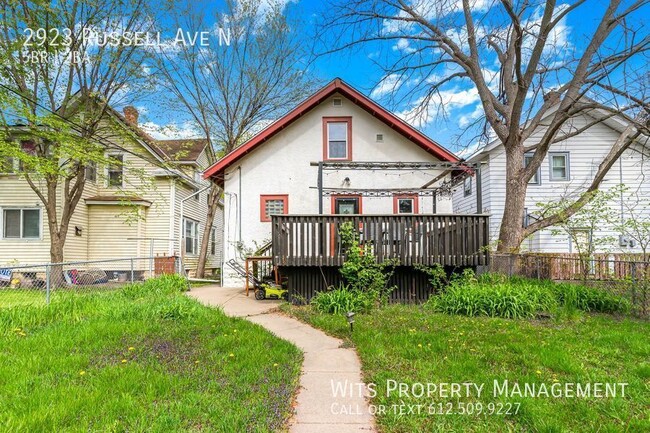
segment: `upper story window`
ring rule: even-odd
[[[123,187],[123,176],[124,160],[124,156],[120,154],[114,155],[109,155],[109,161],[107,172],[107,179],[109,187]]]
[[[95,161],[90,161],[86,164],[85,171],[85,177],[87,181],[95,183],[97,179],[97,165]]]
[[[531,178],[529,181],[529,184],[534,184],[539,185],[541,182],[541,166]],[[534,154],[530,153],[524,155],[524,167],[527,167],[532,159]]]
[[[393,212],[396,214],[418,214],[418,196],[414,194],[410,194],[408,195],[395,195],[393,205]]]
[[[565,181],[569,180],[570,176],[569,152],[549,152],[550,170],[550,181]]]
[[[40,239],[41,235],[41,208],[5,208],[2,212],[2,232],[3,238],[10,239]]]
[[[472,193],[472,178],[468,176],[467,178],[466,176],[463,182],[463,186],[464,196],[466,197],[471,195]]]
[[[351,117],[325,117],[323,120],[323,133],[324,137],[323,160],[351,160],[352,146],[351,135]]]
[[[260,195],[260,221],[265,222],[271,221],[271,215],[278,214],[288,214],[288,195]]]
[[[20,158],[14,157],[4,157],[0,162],[0,173],[14,173],[25,172],[26,168],[24,162]],[[37,156],[37,146],[35,142],[31,140],[24,140],[20,142],[21,151],[25,153],[32,156]]]

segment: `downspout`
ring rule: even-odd
[[[619,158],[619,174],[620,196],[620,223],[622,228],[624,223],[624,207],[623,182],[623,175],[622,154]],[[622,229],[619,234],[619,247],[621,243],[621,239],[624,235]]]
[[[241,166],[238,166],[239,181],[238,202],[238,241],[241,246],[242,238],[242,181]]]
[[[183,222],[184,216],[183,218],[184,208],[184,202],[193,197],[210,188],[210,185],[198,190],[185,198],[181,199],[180,204],[179,232],[179,246],[181,265],[182,269],[184,269],[184,254],[183,250],[184,250],[182,241],[183,237]]]
[[[170,234],[169,239],[168,254],[170,257],[174,255],[174,242],[175,241],[171,240],[175,238],[174,230],[175,232],[175,216],[176,186],[175,179],[171,177],[170,182],[170,198],[171,206],[170,210],[169,229]],[[180,256],[180,244],[179,246],[179,258]]]

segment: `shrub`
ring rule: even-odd
[[[563,304],[574,303],[576,308],[583,311],[607,313],[628,313],[631,309],[631,305],[629,301],[620,296],[608,293],[606,291],[596,288],[565,283],[551,283],[550,287],[558,301]]]
[[[315,296],[311,299],[311,304],[318,312],[328,314],[344,314],[348,312],[367,312],[371,310],[375,304],[375,300],[372,294],[357,290],[351,289],[347,286],[342,285],[338,288],[329,290],[324,292],[317,292]]]
[[[345,260],[340,270],[340,272],[352,291],[365,292],[378,303],[384,304],[388,301],[390,293],[395,287],[388,287],[388,282],[392,274],[396,261],[391,260],[378,264],[370,245],[360,246],[357,233],[351,221],[342,224],[339,230],[342,245],[346,255]]]
[[[531,285],[513,286],[507,283],[491,284],[480,284],[475,282],[468,284],[451,284],[443,294],[430,298],[427,304],[435,311],[453,314],[472,316],[486,315],[491,317],[518,318],[530,318],[543,311],[550,311],[558,304],[550,291]]]
[[[609,313],[623,313],[631,310],[630,302],[619,296],[608,293],[600,289],[565,283],[557,283],[547,280],[533,280],[520,277],[509,277],[497,274],[484,274],[476,278],[471,270],[465,270],[462,275],[453,275],[444,293],[430,298],[427,304],[436,311],[452,314],[458,314],[472,316],[483,315],[510,318],[529,318],[544,312],[573,318],[581,311]]]

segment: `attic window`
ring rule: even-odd
[[[384,140],[384,138],[383,134],[376,134],[376,142],[383,142]]]
[[[342,106],[342,99],[340,98],[333,98],[333,106],[338,107]]]

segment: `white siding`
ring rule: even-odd
[[[435,161],[434,157],[347,99],[343,98],[343,105],[337,108],[332,105],[332,96],[232,166],[225,172],[224,243],[224,260],[243,259],[235,247],[240,240],[246,248],[254,248],[271,238],[271,222],[260,222],[260,195],[288,194],[288,214],[318,214],[317,168],[309,163],[323,160],[323,117],[352,116],[352,161]],[[325,171],[323,182],[325,187],[380,188],[421,187],[442,172],[438,170],[397,172],[383,170]],[[362,197],[362,214],[393,214],[393,197]],[[431,213],[433,209],[432,197],[419,197],[419,213]],[[438,213],[448,213],[452,211],[451,198],[440,198],[437,204]],[[224,284],[229,285],[242,283],[229,269],[225,268]],[[331,197],[323,197],[323,210],[325,214],[331,213],[332,205]],[[376,134],[383,134],[383,142],[376,142]]]
[[[111,137],[111,142],[116,144],[115,149],[108,149],[106,153],[118,153],[124,155],[125,167],[123,191],[136,195],[150,202],[151,206],[134,208],[117,203],[87,205],[85,199],[98,195],[115,195],[121,192],[119,188],[108,187],[105,180],[106,167],[98,167],[98,178],[96,183],[88,183],[71,220],[64,250],[64,260],[69,261],[96,260],[127,257],[149,257],[152,242],[155,256],[179,255],[180,200],[195,191],[185,183],[168,176],[153,176],[161,171],[154,156],[133,138],[115,129],[117,125],[104,121],[102,135]],[[50,241],[45,211],[42,209],[42,237],[38,240],[12,240],[0,238],[0,264],[10,263],[21,263],[50,262]],[[0,207],[42,207],[41,202],[25,180],[16,175],[0,175]],[[207,195],[203,192],[196,203],[192,198],[186,202],[186,215],[196,219],[204,228],[207,209]],[[217,254],[208,257],[208,269],[218,269],[222,264],[223,211],[219,211],[214,221],[218,233]],[[202,171],[209,164],[204,151],[197,160]],[[192,270],[196,265],[196,258],[188,258],[187,267]],[[75,235],[75,227],[81,228],[81,236]],[[62,199],[57,200],[62,207]]]
[[[550,152],[568,152],[570,160],[570,179],[566,181],[550,181],[549,155],[542,161],[540,175],[541,180],[539,185],[530,184],[527,190],[526,205],[529,213],[534,212],[540,204],[558,200],[563,195],[580,193],[591,183],[600,163],[620,134],[603,123],[592,126],[582,133],[551,146]],[[482,158],[488,162],[483,172],[489,179],[485,188],[488,193],[486,202],[484,195],[484,207],[491,215],[491,239],[496,242],[504,209],[506,186],[505,170],[506,160],[503,146],[498,146],[488,152],[487,158],[480,155],[472,159],[473,163]],[[648,172],[648,164],[637,150],[628,150],[612,168],[600,186],[603,191],[622,183],[646,197],[650,196],[650,182],[643,174]],[[522,249],[536,251],[561,253],[570,251],[568,236],[562,235],[553,235],[550,228],[539,232],[522,244]],[[638,248],[633,249],[618,247],[618,234],[610,225],[596,232],[594,236],[614,236],[617,241],[606,249],[610,252],[638,252]],[[462,187],[454,193],[454,211],[459,212],[469,207],[468,200],[476,197],[462,197]],[[582,116],[574,119],[572,124],[574,128],[579,128],[594,120],[590,117]],[[610,202],[611,212],[620,213],[620,199]],[[540,128],[531,138],[527,144],[533,144],[545,130]]]

